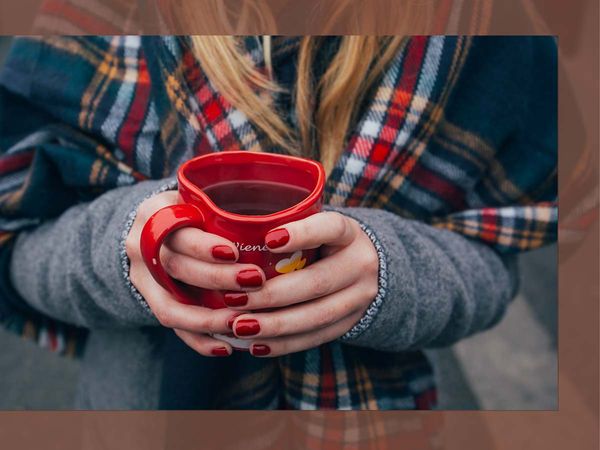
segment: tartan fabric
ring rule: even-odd
[[[332,205],[378,207],[410,219],[421,220],[483,242],[503,253],[527,251],[556,239],[556,45],[551,38],[476,38],[435,36],[410,38],[393,60],[349,132],[346,147],[327,182],[326,202]],[[89,200],[110,189],[172,175],[181,163],[197,154],[234,149],[275,151],[240,111],[233,108],[204,75],[190,51],[185,37],[118,36],[19,38],[0,77],[0,253],[4,274],[13,237],[18,231],[54,217],[77,202]],[[427,409],[435,406],[436,396],[432,370],[422,352],[388,353],[361,349],[335,342],[314,349],[268,361],[250,373],[241,371],[229,385],[224,382],[219,408],[369,409]],[[70,342],[82,342],[87,331],[59,323],[26,308],[4,282],[0,313],[5,324],[20,334],[34,334],[41,343],[62,342],[52,348],[64,352],[78,348]],[[294,63],[295,39],[284,39],[274,50],[274,65]],[[248,57],[260,68],[264,66],[259,38],[245,37]]]

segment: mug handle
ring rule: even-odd
[[[187,304],[198,304],[198,299],[194,300],[190,292],[185,289],[184,284],[171,277],[164,268],[160,260],[160,250],[164,241],[170,233],[185,227],[192,227],[202,229],[204,225],[204,216],[198,208],[190,204],[184,203],[183,204],[171,205],[163,208],[154,213],[145,224],[141,233],[140,246],[142,257],[152,276],[160,285],[171,293],[181,302]]]

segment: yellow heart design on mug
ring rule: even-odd
[[[281,260],[276,264],[275,269],[277,272],[282,274],[291,272],[302,269],[306,264],[306,258],[302,258],[302,251],[298,250],[289,257]]]

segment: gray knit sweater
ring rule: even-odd
[[[128,263],[123,244],[139,202],[169,184],[163,180],[145,182],[107,192],[92,202],[72,207],[58,218],[18,237],[11,260],[11,279],[16,290],[28,304],[49,316],[91,329],[83,364],[77,407],[93,409],[144,409],[157,407],[161,373],[160,354],[164,331],[128,278]],[[492,249],[454,233],[400,217],[390,212],[364,208],[334,208],[340,212],[356,219],[371,239],[379,254],[379,292],[363,318],[342,339],[345,343],[380,350],[399,351],[449,345],[473,333],[486,329],[498,321],[516,290],[517,280],[514,260],[501,257]]]

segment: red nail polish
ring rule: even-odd
[[[229,356],[229,353],[226,347],[216,347],[211,350],[211,354],[215,356]]]
[[[258,334],[260,331],[260,326],[257,320],[253,319],[242,319],[237,321],[235,329],[235,334],[238,336],[252,336]]]
[[[265,238],[265,242],[268,247],[273,249],[281,247],[286,244],[289,240],[290,236],[286,229],[281,228],[281,229],[272,230],[266,234]]]
[[[255,356],[263,356],[268,355],[271,351],[271,350],[268,345],[257,344],[253,344],[251,348],[251,354]]]
[[[232,307],[238,307],[246,305],[248,302],[248,295],[243,292],[228,292],[223,295],[223,300],[226,305]]]
[[[216,259],[227,261],[235,261],[236,258],[235,253],[229,246],[225,245],[218,245],[213,247],[211,252],[213,257]]]
[[[227,320],[227,326],[230,330],[231,329],[233,328],[233,324],[235,320],[240,314],[237,314],[231,317]],[[235,337],[235,335],[230,336],[233,337]]]
[[[239,285],[243,287],[259,287],[262,285],[263,281],[262,277],[259,271],[255,269],[248,269],[240,271],[237,275],[236,280]]]

